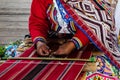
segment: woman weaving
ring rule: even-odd
[[[120,53],[117,46],[117,39],[115,31],[114,18],[114,14],[115,6],[117,2],[116,0],[112,1],[114,0],[49,0],[45,1],[41,0],[34,0],[32,4],[31,13],[31,15],[29,21],[29,28],[32,39],[36,45],[37,53],[41,56],[57,55],[69,55],[72,51],[76,49],[79,50],[92,43],[93,44],[99,49],[104,52],[107,56],[114,61],[116,65],[120,67],[120,65],[117,61],[120,57]],[[47,40],[49,36],[56,36],[56,34],[58,38],[61,38],[63,34],[64,38],[66,33],[68,35],[72,35],[71,39],[67,41],[59,47],[56,51],[51,53],[51,51],[47,44]]]
[[[39,55],[43,56],[47,56],[49,55],[51,50],[50,51],[47,45],[46,45],[48,34],[50,33],[50,36],[55,35],[59,35],[57,36],[64,34],[70,34],[74,36],[68,41],[64,44],[59,47],[59,49],[54,52],[54,55],[67,55],[73,50],[76,48],[78,50],[83,47],[87,45],[91,42],[97,47],[104,52],[110,53],[116,56],[116,57],[120,57],[120,54],[116,45],[117,45],[115,34],[115,27],[113,23],[114,21],[113,16],[114,7],[110,5],[112,1],[107,1],[101,0],[99,5],[99,1],[85,0],[49,0],[45,1],[39,0],[34,0],[32,4],[31,13],[31,15],[29,21],[29,28],[32,38],[32,39],[35,43],[37,47],[37,51]],[[104,4],[104,6],[99,6],[102,4]],[[53,32],[49,32],[52,30]],[[111,4],[114,5],[116,4]]]
[[[31,8],[31,12],[29,20],[29,28],[30,34],[35,45],[35,49],[37,50],[37,54],[40,56],[51,56],[49,55],[55,56],[70,55],[72,52],[72,55],[76,55],[75,51],[83,51],[84,56],[88,59],[91,57],[91,53],[94,48],[96,48],[103,52],[106,55],[98,56],[97,59],[99,63],[100,61],[100,67],[97,71],[103,74],[104,77],[111,79],[114,77],[118,76],[118,69],[120,69],[120,65],[118,60],[120,60],[120,53],[117,46],[117,39],[115,31],[114,19],[114,15],[115,5],[117,4],[117,0],[33,0]],[[74,68],[73,67],[74,75],[73,72],[68,75],[71,70],[67,70],[71,68],[70,64],[62,70],[62,69],[65,65],[62,66],[58,64],[57,68],[55,68],[60,70],[52,71],[54,68],[51,69],[51,67],[46,68],[46,65],[42,64],[42,60],[41,62],[41,66],[37,65],[36,69],[31,68],[31,70],[24,76],[23,80],[34,78],[36,80],[46,80],[46,79],[50,80],[54,79],[67,80],[79,79],[81,75],[80,73],[82,68],[85,63],[83,64],[81,68],[80,67],[81,65],[78,66]],[[49,43],[50,38],[56,38],[60,39],[62,38],[64,40],[60,46],[60,47],[53,51],[52,50],[48,43]],[[21,74],[16,74],[15,77],[11,77],[11,79],[22,79],[23,75],[21,78],[20,76],[24,74],[23,72],[27,69],[22,69],[22,71],[18,72]],[[87,75],[97,75],[88,72],[86,77],[85,80],[88,79],[94,79]],[[39,72],[35,74],[36,73],[32,71],[38,70],[39,67],[41,68]],[[73,66],[75,64],[71,62],[70,62]],[[115,66],[114,71],[112,68]],[[53,72],[54,77],[53,75],[52,77],[52,72]],[[88,53],[87,55],[84,55],[86,53]],[[98,75],[102,75],[98,73],[97,74]],[[42,69],[41,67],[42,65],[43,67]],[[48,70],[47,74],[46,70]],[[47,78],[42,78],[45,77]]]
[[[48,36],[57,36],[58,37],[65,34],[73,35],[73,37],[60,46],[54,53],[51,54],[56,55],[69,55],[72,51],[76,49],[78,50],[86,46],[91,43],[101,50],[107,55],[110,57],[115,57],[111,59],[113,59],[116,63],[116,60],[114,60],[114,58],[117,59],[120,58],[120,53],[118,50],[117,45],[117,41],[116,43],[117,38],[115,33],[114,16],[114,11],[117,1],[107,0],[108,1],[103,0],[99,0],[95,1],[91,0],[49,0],[45,1],[41,0],[34,0],[32,4],[31,13],[31,15],[29,21],[29,28],[32,38],[32,39],[36,45],[36,47],[37,51],[40,56],[48,56],[52,53],[51,52],[50,48],[46,45]],[[120,66],[119,63],[118,66]]]

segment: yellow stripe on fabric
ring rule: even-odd
[[[55,25],[52,26],[54,26],[54,30],[57,31],[58,27],[58,23],[55,21],[53,15],[54,17],[53,12],[54,14],[54,10],[55,8],[53,4],[52,7],[52,8],[50,12],[50,16],[52,20]]]
[[[76,37],[73,37],[73,39],[74,39],[78,42],[80,47],[83,46],[82,42],[80,41],[81,40]]]
[[[49,13],[52,7],[52,5],[50,5],[47,10],[47,13]]]
[[[73,21],[71,21],[70,24],[73,31],[76,31],[75,26]]]

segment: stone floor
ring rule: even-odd
[[[30,10],[31,1],[33,0],[0,0],[0,44],[7,44],[13,41],[15,41],[19,39],[23,39],[24,37],[24,35],[29,34],[28,29],[28,22]]]

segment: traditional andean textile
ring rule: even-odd
[[[86,62],[76,61],[52,61],[36,60],[9,60],[4,63],[5,64],[0,65],[0,80],[32,80],[30,79],[39,80],[54,80],[58,79],[65,80],[71,80],[78,79],[81,72]],[[23,53],[20,57],[37,57],[38,55],[37,56],[35,49],[34,51],[34,47],[31,47],[31,48]],[[91,55],[91,50],[89,47],[88,51],[83,51],[83,53],[81,57],[85,59],[88,59]],[[77,56],[77,58],[79,54],[74,55],[74,59]],[[71,55],[72,56],[67,56],[69,57],[73,56]],[[87,55],[89,56],[86,56]]]
[[[100,3],[104,3],[102,5],[104,4],[103,8],[102,6],[101,6],[103,9],[104,10],[100,9],[96,9],[94,4],[90,1],[86,0],[81,1],[77,0],[73,1],[70,0],[68,3],[70,4],[67,4],[63,1],[61,0],[61,2],[58,0],[57,0],[60,10],[65,9],[68,14],[69,12],[69,17],[67,17],[70,21],[74,21],[75,25],[79,28],[79,30],[83,31],[86,35],[91,41],[94,45],[104,52],[106,56],[108,56],[112,64],[113,63],[116,67],[118,67],[119,70],[120,66],[119,60],[120,56],[120,52],[117,45],[117,39],[114,28],[115,29],[113,16],[111,12],[109,14],[109,10],[107,13],[106,9],[110,8],[111,10],[115,7],[113,7],[110,5],[106,5],[105,6],[105,2],[108,3],[105,1],[103,1],[101,0]],[[61,7],[60,3],[64,4]],[[64,17],[66,20],[66,15]],[[97,2],[99,3],[99,1]]]
[[[69,20],[70,22],[74,22],[74,23],[78,28],[80,30],[85,33],[85,34],[90,40],[94,45],[104,52],[106,57],[108,57],[108,61],[118,69],[120,68],[120,65],[118,61],[116,61],[120,58],[120,54],[117,46],[116,37],[114,30],[114,24],[113,15],[111,11],[113,11],[110,5],[111,4],[103,5],[105,4],[104,0],[98,0],[94,1],[88,0],[69,0],[67,4],[61,0],[56,0],[58,6],[60,10],[66,11],[64,15],[64,13],[63,11],[63,16],[62,16],[64,20]],[[38,80],[54,80],[58,79],[65,80],[70,80],[81,79],[81,72],[86,62],[70,61],[52,61],[34,60],[8,60],[8,61],[1,65],[0,68],[0,79],[5,80],[9,79],[10,80],[22,80],[20,79],[27,80],[33,79]],[[35,53],[33,47],[21,55],[21,57],[37,57],[36,51]],[[84,49],[81,56],[78,58],[82,58],[89,59],[91,56],[91,48],[93,47],[87,47],[87,49]],[[115,80],[115,78],[106,76],[107,75],[102,75],[99,73],[95,73],[87,77],[88,80],[91,79],[96,79],[91,77],[94,76],[103,76],[110,79]],[[74,55],[69,55],[75,58],[78,57],[78,54],[72,54]]]

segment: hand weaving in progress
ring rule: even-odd
[[[119,80],[120,78],[120,52],[118,46],[118,38],[116,33],[115,20],[115,9],[118,2],[117,0],[33,0],[31,7],[31,12],[29,20],[29,30],[31,38],[30,38],[33,43],[30,48],[26,50],[19,56],[12,58],[13,57],[8,58],[8,60],[2,64],[0,64],[0,80]]]

